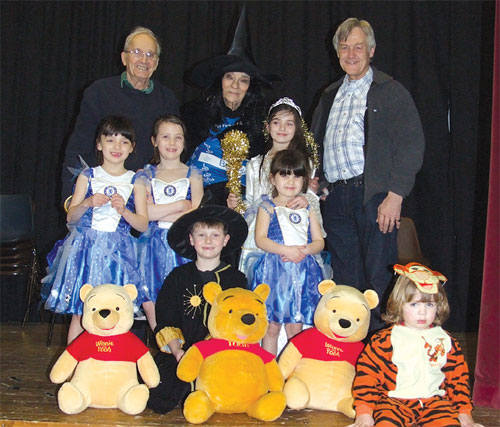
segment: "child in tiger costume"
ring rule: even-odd
[[[394,270],[401,275],[398,279],[388,301],[386,314],[382,317],[390,326],[374,335],[359,357],[353,387],[354,406],[356,411],[355,423],[348,427],[394,426],[405,427],[413,426],[428,427],[458,426],[465,427],[483,427],[474,421],[471,415],[472,405],[470,396],[468,368],[458,342],[439,326],[448,318],[449,308],[446,294],[441,283],[446,281],[446,277],[418,263],[410,263],[405,266],[395,265]]]

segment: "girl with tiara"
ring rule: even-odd
[[[173,268],[190,261],[176,254],[168,245],[167,236],[170,227],[175,220],[188,211],[197,208],[201,201],[203,194],[203,181],[200,173],[193,167],[188,167],[180,161],[180,157],[185,147],[185,139],[186,129],[184,123],[175,116],[162,116],[156,120],[151,139],[154,149],[154,154],[150,164],[146,165],[143,171],[138,173],[147,177],[150,184],[148,192],[147,203],[148,216],[150,221],[148,231],[142,235],[139,241],[139,258],[141,278],[139,289],[138,303],[142,303],[149,324],[152,330],[156,328],[155,301],[165,279]]]
[[[245,215],[249,228],[248,236],[243,246],[239,264],[239,268],[252,283],[253,270],[252,265],[256,258],[262,253],[255,243],[255,224],[257,211],[263,195],[270,195],[272,191],[272,185],[269,177],[271,161],[277,152],[287,149],[299,151],[309,160],[312,172],[311,177],[318,166],[317,147],[312,133],[308,131],[307,126],[302,118],[301,110],[292,99],[284,97],[272,104],[265,122],[264,134],[266,141],[264,153],[253,158],[248,162],[246,169],[246,190],[244,203],[246,207]],[[294,209],[311,207],[320,223],[323,237],[325,236],[322,223],[319,200],[314,191],[317,187],[317,178],[311,178],[310,183],[310,189],[304,194],[300,194],[289,202],[288,207]],[[231,193],[226,201],[229,208],[235,208],[239,201],[238,197]],[[323,264],[319,256],[318,257],[319,264]]]
[[[45,304],[46,309],[63,314],[73,314],[67,340],[68,344],[82,332],[81,319],[84,304],[80,299],[80,288],[87,283],[94,285],[110,283],[120,285],[131,283],[137,286],[141,281],[138,273],[137,250],[130,232],[131,227],[141,232],[147,231],[148,223],[145,186],[136,181],[134,172],[125,169],[124,162],[135,148],[135,135],[131,122],[124,117],[111,116],[103,119],[97,129],[96,145],[99,166],[85,169],[78,176],[67,214],[67,220],[70,232],[63,242],[57,244],[48,270],[48,274],[43,280],[43,290],[42,295],[47,297]]]
[[[251,286],[253,290],[259,283],[267,283],[272,287],[266,303],[269,324],[267,332],[263,340],[263,347],[273,354],[277,353],[278,336],[283,323],[289,339],[301,331],[303,324],[312,325],[314,311],[320,297],[317,286],[324,278],[322,270],[315,256],[325,247],[318,218],[313,209],[307,208],[291,209],[289,203],[308,188],[310,174],[309,163],[299,151],[289,149],[280,151],[274,157],[270,166],[270,180],[273,187],[272,198],[264,197],[258,211],[255,232],[255,240],[258,247],[264,252],[254,264],[254,272]]]

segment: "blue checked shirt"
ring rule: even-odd
[[[362,174],[364,169],[364,118],[367,100],[367,94],[373,80],[373,71],[370,67],[365,76],[358,80],[350,81],[347,75],[337,93],[329,114],[324,141],[324,169],[326,178],[330,182],[352,178]]]

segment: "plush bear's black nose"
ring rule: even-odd
[[[340,319],[339,322],[340,326],[345,329],[350,327],[351,326],[351,322],[348,320],[344,319]]]
[[[250,325],[254,323],[255,321],[255,316],[252,314],[247,313],[241,317],[242,322],[245,324]]]
[[[102,318],[106,318],[110,313],[110,310],[108,309],[103,309],[102,311],[101,309],[99,313]]]

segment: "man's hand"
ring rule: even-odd
[[[379,226],[379,230],[383,233],[392,232],[395,225],[399,230],[400,222],[400,217],[403,197],[393,192],[389,191],[386,197],[378,207],[378,211],[377,222]]]
[[[315,195],[318,191],[319,187],[319,178],[317,177],[313,177],[315,178],[311,178],[309,182],[309,190],[310,188]]]

